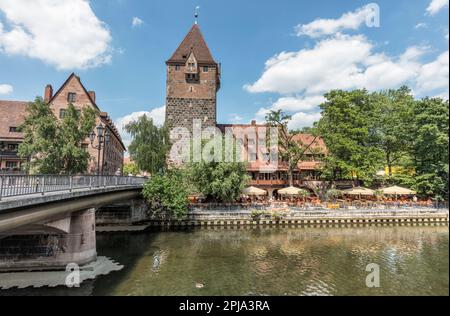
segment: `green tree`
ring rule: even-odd
[[[321,105],[322,113],[322,118],[317,125],[318,132],[324,140],[327,146],[329,153],[326,158],[326,162],[324,170],[324,175],[331,180],[344,179],[356,179],[363,180],[369,183],[373,181],[377,171],[383,166],[383,152],[377,145],[377,135],[374,128],[375,114],[375,106],[366,90],[343,91],[339,90],[335,90],[325,94],[327,101]]]
[[[237,200],[248,183],[249,178],[247,174],[246,164],[242,163],[214,162],[200,162],[198,163],[192,163],[189,168],[189,178],[198,191],[202,193],[208,200],[212,200],[216,202],[233,202]]]
[[[448,185],[449,179],[449,102],[438,98],[426,98],[414,103],[411,120],[411,140],[410,153],[412,161],[412,165],[415,171],[415,188],[420,195],[429,196],[434,196],[438,199],[448,199],[449,189]]]
[[[96,111],[91,107],[83,107],[82,111],[78,111],[72,104],[69,104],[64,117],[62,120],[58,122],[59,127],[58,130],[58,137],[60,153],[60,161],[62,165],[62,169],[61,172],[67,174],[76,174],[87,172],[90,155],[88,151],[83,146],[83,144],[86,140],[86,136],[93,130],[95,125]]]
[[[384,162],[388,169],[388,175],[390,179],[393,174],[393,167],[402,165],[402,160],[407,159],[409,140],[409,133],[411,121],[411,110],[414,104],[414,99],[409,88],[403,87],[397,90],[389,90],[371,94],[371,100],[374,104],[374,114],[373,125],[371,129],[375,135],[377,146],[384,154]]]
[[[127,163],[129,164],[125,164],[123,170],[124,175],[130,175],[130,174],[135,176],[139,174],[140,172],[139,168],[137,167],[136,163]]]
[[[201,145],[203,154],[199,162],[192,162],[187,165],[186,172],[187,177],[184,185],[192,192],[200,193],[205,196],[208,200],[218,202],[234,202],[239,198],[243,190],[248,185],[249,177],[247,171],[247,164],[239,161],[241,151],[235,146],[232,148],[226,148],[226,137],[215,137],[208,140],[202,140]],[[207,148],[210,148],[209,154],[209,158],[216,157],[211,161],[206,161],[205,156],[207,152]],[[232,162],[228,162],[226,157],[231,158]],[[194,157],[191,153],[191,161],[194,161]],[[215,153],[216,149],[221,150],[221,152]]]
[[[311,153],[316,154],[322,154],[313,146],[319,136],[316,134],[311,142],[306,144],[298,140],[295,136],[301,132],[299,131],[289,131],[288,126],[289,122],[292,120],[292,116],[286,114],[280,110],[278,111],[271,111],[266,117],[266,123],[268,127],[276,127],[279,131],[279,140],[278,144],[279,148],[279,153],[283,160],[288,162],[289,185],[293,187],[293,172],[297,167],[299,162],[305,159],[306,155]]]
[[[41,98],[37,98],[36,100],[28,105],[26,118],[20,128],[24,134],[24,140],[19,149],[19,155],[23,158],[27,158],[28,162],[25,164],[25,168],[32,173],[55,174],[74,174],[83,173],[87,171],[90,154],[84,149],[82,145],[90,131],[95,127],[95,110],[89,107],[85,107],[82,112],[77,111],[73,105],[69,104],[64,119],[60,121],[56,118],[48,104],[44,102]]]
[[[131,157],[136,163],[139,169],[143,171],[146,171],[152,174],[156,174],[166,169],[166,157],[170,144],[168,130],[165,126],[161,127],[156,126],[151,118],[150,119],[145,115],[128,124],[125,128],[127,132],[131,134],[133,140],[128,148]]]
[[[143,196],[149,205],[151,210],[156,214],[163,217],[182,219],[187,215],[189,203],[188,198],[188,193],[183,185],[179,184],[183,182],[184,172],[179,170],[171,170],[164,174],[159,174],[155,175],[144,185],[143,192]]]

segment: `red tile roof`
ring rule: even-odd
[[[328,152],[327,147],[323,139],[324,138],[318,137],[314,140],[315,135],[314,136],[310,134],[298,134],[294,136],[293,140],[301,143],[306,146],[310,145],[313,141],[315,142],[312,144],[311,148],[320,150],[322,154],[327,154]]]
[[[216,63],[207,45],[198,25],[194,24],[189,32],[175,52],[172,56],[166,63],[185,63],[191,52],[193,52],[198,62],[198,63],[209,64],[216,64]]]
[[[10,127],[19,127],[24,121],[26,114],[26,109],[28,105],[28,102],[14,101],[4,101],[0,100],[0,139],[5,140],[9,139],[14,140],[20,140],[24,137],[22,133],[10,133]]]

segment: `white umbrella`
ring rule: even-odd
[[[243,194],[249,196],[263,196],[267,195],[267,191],[258,188],[251,186],[253,187],[249,187],[243,190]]]
[[[302,189],[294,187],[290,186],[292,187],[285,188],[278,191],[278,194],[288,196],[296,196],[300,195],[300,192]]]
[[[344,191],[344,194],[347,195],[366,196],[371,196],[375,195],[375,191],[372,190],[367,188],[361,187],[354,187],[356,188],[349,189]]]
[[[392,187],[381,189],[381,192],[386,195],[415,195],[416,193],[417,192],[406,188],[403,188],[398,186],[394,186]]]

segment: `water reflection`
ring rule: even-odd
[[[125,265],[125,269],[101,278],[83,287],[91,295],[383,295],[448,295],[448,227],[362,227],[358,228],[314,228],[234,230],[206,230],[171,232],[151,232],[135,234],[98,235],[99,255],[110,257]],[[381,268],[381,287],[377,289],[368,289],[365,284],[367,273],[364,268],[370,263],[377,263]],[[45,294],[46,290],[34,290],[33,294]]]

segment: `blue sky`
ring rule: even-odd
[[[262,120],[269,109],[282,109],[294,115],[292,127],[308,126],[320,117],[318,107],[326,90],[334,88],[350,89],[366,87],[371,90],[398,87],[403,84],[409,84],[418,98],[426,95],[448,97],[448,0],[419,0],[377,1],[380,11],[380,27],[367,27],[364,17],[369,1],[233,0],[222,1],[202,0],[66,0],[56,7],[51,0],[0,0],[0,99],[31,100],[37,95],[41,95],[47,82],[58,88],[72,71],[78,74],[87,88],[96,91],[98,103],[120,126],[144,112],[149,112],[158,121],[162,120],[165,97],[165,63],[193,24],[194,7],[200,6],[200,27],[216,60],[222,63],[222,88],[218,96],[218,122],[223,123],[242,123],[255,119]]]

